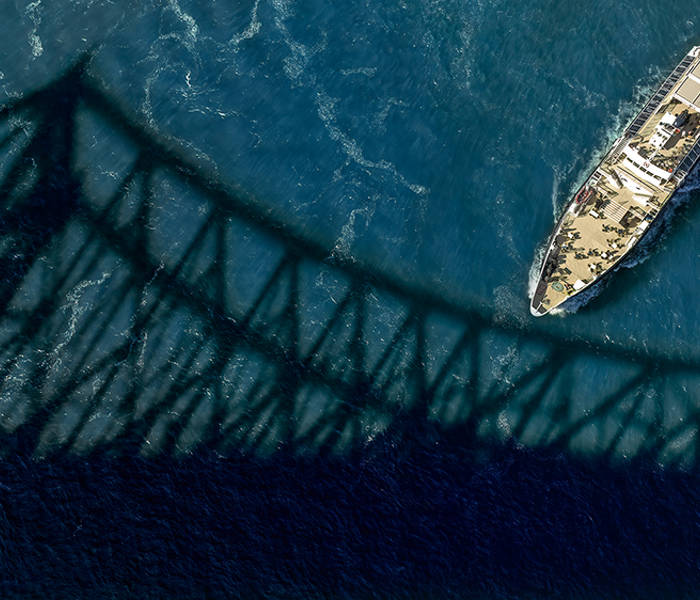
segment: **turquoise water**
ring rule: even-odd
[[[174,597],[186,590],[193,597],[466,597],[469,592],[495,598],[693,597],[697,589],[698,473],[674,469],[697,467],[700,369],[697,260],[700,254],[699,177],[692,177],[651,241],[606,284],[564,313],[535,320],[527,308],[544,244],[564,204],[663,78],[700,38],[695,2],[516,2],[473,0],[322,2],[315,0],[40,1],[0,3],[0,105],[0,164],[0,557],[0,588],[20,596]],[[66,71],[83,56],[84,70]]]
[[[144,11],[134,24],[116,29],[99,54],[99,72],[114,70],[114,87],[132,90],[129,102],[168,134],[187,140],[212,159],[223,173],[303,225],[305,230],[332,240],[339,250],[397,271],[403,278],[438,285],[455,299],[478,300],[522,320],[529,319],[526,309],[530,267],[561,206],[657,83],[697,39],[691,3],[643,8],[622,3],[580,3],[574,7],[557,3],[470,3],[454,2],[346,5],[329,9],[326,3],[261,2],[197,12],[195,5]],[[692,220],[677,219],[671,233],[644,266],[620,275],[602,297],[574,316],[548,320],[544,327],[682,353],[693,351],[697,320],[693,271],[697,233]],[[152,39],[156,19],[160,37]],[[671,326],[660,330],[659,317]]]
[[[7,101],[50,81],[87,51],[93,52],[88,72],[125,111],[186,153],[216,177],[253,196],[259,205],[326,249],[328,260],[368,266],[461,307],[485,309],[491,321],[523,331],[557,335],[573,353],[597,343],[616,352],[631,349],[657,359],[694,361],[699,326],[696,269],[700,221],[691,185],[676,198],[678,207],[666,221],[659,236],[605,287],[569,312],[535,321],[528,312],[528,297],[547,237],[563,205],[662,79],[699,38],[691,1],[664,5],[611,2],[550,3],[472,2],[327,3],[278,0],[200,3],[174,0],[125,9],[101,1],[5,6],[0,87]],[[180,189],[166,186],[152,229],[161,266],[175,263],[181,244],[204,209]],[[570,393],[572,411],[585,412],[606,389],[624,384],[630,366],[592,351],[569,364],[577,379]],[[107,193],[124,172],[123,140],[106,138],[88,124],[80,128],[83,157],[78,159],[98,192]],[[113,292],[84,301],[81,290],[119,280],[119,260],[87,274],[66,293],[52,353],[66,352],[78,318]],[[643,393],[677,418],[692,413],[697,403],[695,377],[663,372]],[[526,372],[537,363],[520,343],[491,340],[485,346],[487,380],[510,383],[515,372]],[[260,264],[261,275],[240,283],[241,293],[261,285],[277,251],[251,242],[229,243],[242,257]],[[304,309],[309,323],[321,322],[336,301],[333,285],[318,275]],[[397,310],[389,302],[375,297],[376,319],[368,336],[368,353],[377,355]],[[109,325],[116,338],[128,336],[127,320]],[[500,416],[501,433],[513,430],[508,411]],[[182,331],[200,330],[183,316]],[[9,420],[12,428],[26,416],[22,411]],[[22,369],[14,375],[15,384],[27,374]],[[104,407],[96,412],[106,418],[113,413]]]
[[[639,107],[646,95],[697,39],[692,3],[678,2],[669,7],[583,1],[573,6],[550,3],[453,2],[339,5],[311,2],[258,1],[201,6],[172,2],[128,12],[95,2],[67,4],[57,9],[35,2],[23,10],[6,9],[14,35],[5,37],[4,93],[19,93],[71,63],[80,50],[97,45],[95,70],[129,107],[168,135],[183,139],[214,162],[226,177],[251,190],[311,231],[334,240],[343,251],[397,269],[402,276],[439,284],[456,298],[476,298],[524,319],[529,267],[567,197]],[[574,317],[549,320],[548,326],[600,336],[602,330],[623,344],[630,338],[666,349],[692,349],[694,287],[689,278],[695,236],[691,223],[679,222],[648,265],[618,277],[612,287],[629,293],[608,293]],[[674,324],[673,338],[654,325],[661,313]]]

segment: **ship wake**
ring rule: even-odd
[[[545,257],[547,249],[547,244],[545,241],[536,249],[534,258],[531,265],[528,275],[528,297],[531,303],[536,290],[543,261]]]

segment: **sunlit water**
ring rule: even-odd
[[[575,338],[645,349],[663,356],[694,356],[699,324],[697,296],[698,218],[691,192],[685,190],[659,236],[609,282],[570,307],[568,312],[534,322],[528,311],[528,300],[548,235],[562,207],[665,74],[698,39],[690,1],[643,9],[632,3],[586,2],[565,6],[555,3],[465,2],[334,4],[280,0],[199,3],[182,0],[145,4],[130,11],[98,1],[66,3],[60,8],[38,1],[22,9],[4,8],[3,63],[0,88],[7,100],[50,80],[85,50],[94,51],[91,71],[127,110],[188,152],[219,177],[248,191],[305,234],[326,244],[330,257],[368,263],[403,280],[432,289],[460,304],[488,306],[499,319]],[[111,275],[97,273],[65,300],[67,340],[86,290]],[[164,208],[163,227],[188,229],[188,211],[173,194]],[[493,350],[493,377],[501,376],[500,355],[513,364],[525,361],[514,347]],[[616,380],[615,367],[582,363],[594,379]],[[91,156],[107,160],[108,144]],[[52,349],[59,357],[63,341]]]
[[[328,263],[363,264],[466,308],[485,307],[495,325],[555,334],[578,350],[590,342],[618,350],[633,348],[663,358],[698,358],[700,223],[696,177],[678,195],[657,231],[613,277],[559,314],[535,320],[527,310],[547,237],[566,202],[665,75],[700,38],[696,4],[688,0],[665,4],[585,0],[581,2],[474,0],[323,2],[316,0],[169,1],[129,3],[90,0],[55,3],[39,0],[0,5],[0,103],[20,98],[56,77],[86,51],[93,53],[88,71],[124,110],[185,152],[215,177],[251,195],[270,212],[328,250]],[[128,338],[134,317],[115,308],[128,275],[121,260],[111,255],[96,263],[56,301],[58,318],[49,341],[40,339],[9,367],[0,398],[2,430],[12,431],[32,413],[23,399],[35,392],[31,375],[38,362],[44,372],[42,394],[72,368],[81,369],[76,339],[89,316],[114,309],[109,335],[116,340]],[[153,245],[158,258],[136,303],[148,307],[157,295],[149,285],[163,269],[174,267],[185,242],[207,210],[205,201],[164,178],[153,208]],[[552,408],[533,419],[532,440],[573,415],[595,413],[596,400],[630,376],[630,365],[581,353],[568,365],[575,388],[555,392],[569,400],[567,416]],[[130,342],[135,372],[144,375],[173,347],[208,346],[210,333],[186,311],[160,307],[163,323]],[[124,173],[129,144],[88,121],[80,129],[81,156],[78,161],[97,197],[105,197]],[[510,384],[539,363],[541,352],[497,333],[483,341],[483,392]],[[697,405],[697,381],[668,373],[662,389],[641,389],[634,408],[642,413],[664,407],[656,425],[680,420]],[[96,440],[108,440],[122,425],[118,409],[131,383],[121,379],[94,411],[72,449],[86,452]],[[367,358],[375,361],[401,318],[397,300],[371,295]],[[68,432],[107,378],[90,380],[55,417],[55,431],[43,432],[39,454],[68,440]],[[322,322],[339,302],[343,289],[329,267],[312,277],[304,310],[308,324]],[[253,357],[222,379],[222,390],[235,402],[267,374]],[[262,266],[274,263],[276,249],[258,242],[244,229],[228,240],[235,256]],[[515,434],[523,406],[504,406],[489,424],[502,440]],[[430,373],[436,373],[456,334],[447,319],[433,331],[444,354],[424,357]],[[624,411],[577,442],[583,450],[597,449],[614,434]],[[11,308],[30,307],[53,265],[32,274]],[[180,442],[183,450],[193,447],[211,415],[205,398]],[[89,233],[73,223],[58,262],[70,260]],[[325,397],[308,393],[300,430],[330,406]],[[390,418],[378,413],[363,420],[364,442],[375,440]],[[644,430],[631,428],[620,452],[633,454],[644,440]],[[187,367],[198,373],[217,361],[213,350]],[[263,276],[237,281],[243,298],[264,281]],[[461,421],[458,400],[438,416],[448,423]],[[188,409],[185,396],[172,405],[172,416]],[[132,407],[136,419],[148,410],[148,402]],[[158,428],[147,441],[157,451]],[[253,424],[265,438],[266,421]],[[276,431],[269,431],[272,449],[277,447]],[[7,325],[3,340],[11,338],[13,325]],[[456,387],[469,378],[455,374]]]

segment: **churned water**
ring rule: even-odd
[[[128,8],[100,2],[24,3],[4,7],[2,91],[10,99],[51,79],[87,49],[96,52],[92,70],[128,109],[165,135],[186,145],[196,157],[215,166],[224,179],[247,189],[311,233],[333,240],[336,252],[387,267],[408,279],[436,285],[464,303],[478,301],[525,320],[531,267],[562,206],[661,79],[698,39],[692,2],[647,8],[623,3],[583,2],[574,5],[540,2],[520,4],[494,2],[360,3],[352,6],[290,1],[191,4],[173,1]],[[623,345],[630,339],[658,350],[692,352],[696,335],[695,279],[692,272],[697,236],[690,206],[642,267],[620,275],[590,307],[564,319],[548,319],[544,327],[597,339],[606,336]],[[663,330],[656,326],[661,315],[673,325]]]
[[[111,106],[79,93],[78,110],[96,105],[97,121],[79,121],[78,149],[64,150],[72,173],[61,172],[55,136],[30,149],[20,178],[2,159],[3,195],[13,198],[39,181],[24,210],[8,199],[2,223],[2,386],[0,424],[9,437],[31,422],[31,448],[17,434],[5,457],[0,485],[2,582],[10,595],[77,598],[83,590],[102,597],[282,598],[399,597],[656,597],[686,594],[700,569],[696,477],[655,471],[657,460],[692,469],[697,458],[700,216],[693,177],[651,240],[609,282],[564,312],[535,321],[527,306],[547,238],[564,204],[663,78],[700,38],[696,2],[436,0],[432,1],[178,0],[137,2],[17,0],[0,5],[0,103],[22,102],[89,55],[83,75]],[[263,313],[227,317],[214,281],[217,269],[228,272],[245,305],[265,283],[283,247],[328,266],[308,275],[300,323],[271,331]],[[343,300],[348,281],[332,272],[339,264],[368,284],[364,339],[329,354],[321,342],[306,362],[276,340],[326,321]],[[389,374],[391,340],[406,310],[432,314],[438,298],[450,307],[395,384]],[[159,179],[146,216],[131,199],[111,216],[108,199],[133,166],[136,178],[150,179],[152,163],[186,175],[177,154],[207,173],[200,182]],[[239,217],[215,206],[220,184],[247,197],[272,240],[269,244],[235,224],[220,238],[230,257],[205,235],[197,253],[186,254],[200,220],[212,230]],[[409,371],[418,364],[435,384],[420,395],[443,399],[431,419],[452,431],[404,427],[401,441],[383,436],[394,418],[410,422],[415,383]],[[36,109],[3,117],[2,135],[18,127],[29,137],[50,127],[77,86],[70,84]],[[446,359],[462,334],[463,312],[475,310],[467,330],[487,332],[470,368],[459,371]],[[55,214],[44,191],[73,189],[66,178],[98,198],[75,219],[69,198]],[[241,445],[209,447],[178,464],[168,451],[187,453],[227,426]],[[552,399],[542,411],[517,395],[551,367],[553,381],[527,393]],[[603,458],[629,458],[643,447],[651,464],[616,472]],[[488,419],[462,406],[468,390],[497,407]],[[363,409],[346,400],[376,387],[388,401]],[[264,441],[264,458],[223,458]],[[172,446],[162,441],[179,416],[184,422]],[[594,454],[597,467],[576,462],[579,450]],[[290,229],[307,242],[274,241]],[[576,417],[595,416],[580,438]],[[218,398],[231,398],[231,413],[217,412]],[[488,462],[493,440],[510,440]],[[259,265],[259,272],[238,275],[239,265]],[[360,376],[363,360],[376,367],[365,380]],[[73,450],[67,457],[50,459],[55,448]],[[423,290],[408,303],[401,289]],[[556,449],[532,450],[557,437]],[[154,158],[163,143],[177,151]],[[107,454],[80,462],[93,449]],[[334,380],[337,364],[352,365]],[[274,414],[289,409],[288,424]],[[125,448],[152,457],[135,459]],[[106,246],[92,246],[93,232]]]
[[[200,158],[217,166],[219,174],[282,210],[288,220],[334,241],[337,253],[365,259],[398,272],[403,278],[438,285],[459,300],[481,302],[525,320],[530,267],[563,204],[663,76],[698,39],[692,2],[645,8],[624,3],[582,2],[575,5],[540,2],[520,4],[493,2],[365,3],[350,5],[290,1],[192,4],[173,1],[126,9],[99,2],[63,2],[58,9],[39,2],[5,7],[3,93],[10,98],[46,81],[73,61],[81,50],[95,49],[93,70],[127,107],[165,135],[183,142]],[[661,350],[692,351],[696,332],[695,277],[691,274],[697,236],[690,206],[642,267],[620,275],[590,307],[564,319],[549,319],[544,328],[575,332],[596,339],[606,335],[623,345],[630,339]],[[660,314],[674,325],[662,331],[657,325]]]

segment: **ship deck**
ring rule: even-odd
[[[532,302],[531,311],[536,315],[545,314],[589,286],[618,264],[641,239],[680,184],[685,174],[677,172],[679,166],[700,140],[700,58],[694,58],[660,101],[655,109],[633,135],[616,144],[595,170],[568,206],[552,236]]]

